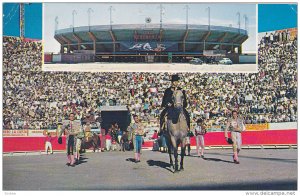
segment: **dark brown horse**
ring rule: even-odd
[[[83,150],[88,149],[92,147],[93,147],[93,152],[97,151],[96,150],[96,148],[99,153],[100,140],[99,136],[95,133],[92,133],[91,135],[87,137],[83,137],[82,140],[81,149]]]
[[[168,111],[167,115],[168,117],[166,125],[167,125],[166,142],[167,140],[168,151],[170,160],[170,164],[173,168],[174,169],[174,173],[179,171],[184,170],[183,165],[184,156],[185,152],[185,139],[187,135],[188,129],[187,121],[183,110],[183,99],[184,99],[182,91],[178,90],[177,90],[173,92],[173,97],[172,97],[174,105],[174,107],[170,108]],[[178,149],[179,143],[181,146],[181,153],[180,170],[178,169]],[[174,156],[175,162],[175,168],[174,166],[172,158],[171,151],[173,149]]]

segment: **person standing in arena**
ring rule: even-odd
[[[53,154],[53,152],[52,143],[51,143],[53,139],[51,136],[52,135],[48,132],[46,137],[45,140],[45,151],[48,156],[48,149],[49,149],[51,154]]]
[[[170,87],[165,90],[161,106],[162,107],[165,109],[161,112],[160,119],[160,131],[164,129],[165,117],[168,111],[168,109],[174,106],[173,99],[172,101],[173,92],[176,90],[181,90],[183,94],[184,98],[183,99],[183,109],[187,122],[189,128],[190,130],[190,116],[186,109],[187,105],[186,92],[179,87],[179,83],[180,77],[177,75],[172,75],[171,80],[171,87]]]
[[[235,164],[239,164],[240,163],[238,157],[238,155],[240,151],[242,142],[241,133],[241,132],[245,130],[245,126],[243,120],[243,119],[238,116],[238,112],[235,110],[233,110],[232,113],[232,118],[230,118],[227,122],[227,124],[225,130],[225,138],[228,142],[228,131],[232,132],[231,133],[231,137],[233,149],[233,159]]]
[[[63,126],[60,132],[59,138],[60,137],[61,137],[64,131],[66,135],[67,136],[66,141],[67,157],[68,161],[66,165],[74,167],[75,165],[75,160],[74,156],[75,148],[75,137],[79,132],[80,134],[81,125],[79,121],[74,121],[75,117],[75,115],[74,113],[70,113],[69,116],[69,121],[64,125]]]
[[[80,128],[79,132],[75,137],[75,139],[76,143],[75,141],[76,146],[75,144],[76,149],[75,156],[75,160],[76,164],[79,164],[80,162],[80,153],[82,145],[82,140],[84,139],[85,135],[85,133],[89,132],[91,128],[90,127],[90,122],[87,122],[84,128],[85,129],[81,128]]]
[[[202,120],[201,118],[197,120],[197,124],[195,128],[196,145],[196,150],[199,157],[204,158],[204,148],[205,150],[204,136],[206,133],[206,129],[203,123],[203,118]],[[200,154],[199,149],[201,146],[201,152]]]
[[[134,148],[135,146],[134,152],[135,150],[135,163],[141,162],[140,161],[140,157],[142,145],[143,137],[145,132],[144,131],[144,127],[140,121],[137,115],[135,115],[133,116],[134,120],[134,123],[131,124],[129,128],[131,131],[134,139],[133,142],[135,143]]]
[[[101,128],[100,137],[101,152],[104,152],[105,151],[106,143],[105,144],[106,140],[106,130],[103,128]]]

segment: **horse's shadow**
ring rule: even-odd
[[[147,163],[149,166],[157,166],[167,170],[173,173],[173,172],[170,168],[170,164],[165,162],[152,160],[148,160]]]
[[[224,160],[217,158],[208,158],[206,157],[202,158],[197,155],[192,155],[188,156],[184,156],[187,157],[201,159],[208,161],[222,162],[231,163],[233,162],[231,161]]]

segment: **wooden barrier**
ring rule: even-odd
[[[246,131],[242,133],[242,144],[245,146],[252,146],[275,145],[297,145],[297,129],[291,129],[289,130],[275,130],[253,131]],[[44,143],[45,137],[39,137],[19,136],[9,137],[3,136],[3,153],[15,152],[19,152],[44,151]],[[230,146],[225,142],[224,132],[213,132],[205,134],[205,146]],[[54,138],[52,144],[54,150],[65,150],[65,137],[63,137],[63,144],[58,144],[57,137],[52,137]],[[153,145],[153,141],[146,141],[143,146],[145,148],[151,148]],[[191,137],[191,146],[196,146],[195,137]]]

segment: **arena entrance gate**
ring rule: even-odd
[[[131,120],[131,117],[127,107],[125,106],[101,106],[100,111],[101,109],[101,114],[102,122],[101,127],[105,129],[106,132],[113,122],[117,122],[122,131],[125,131],[129,125]]]

